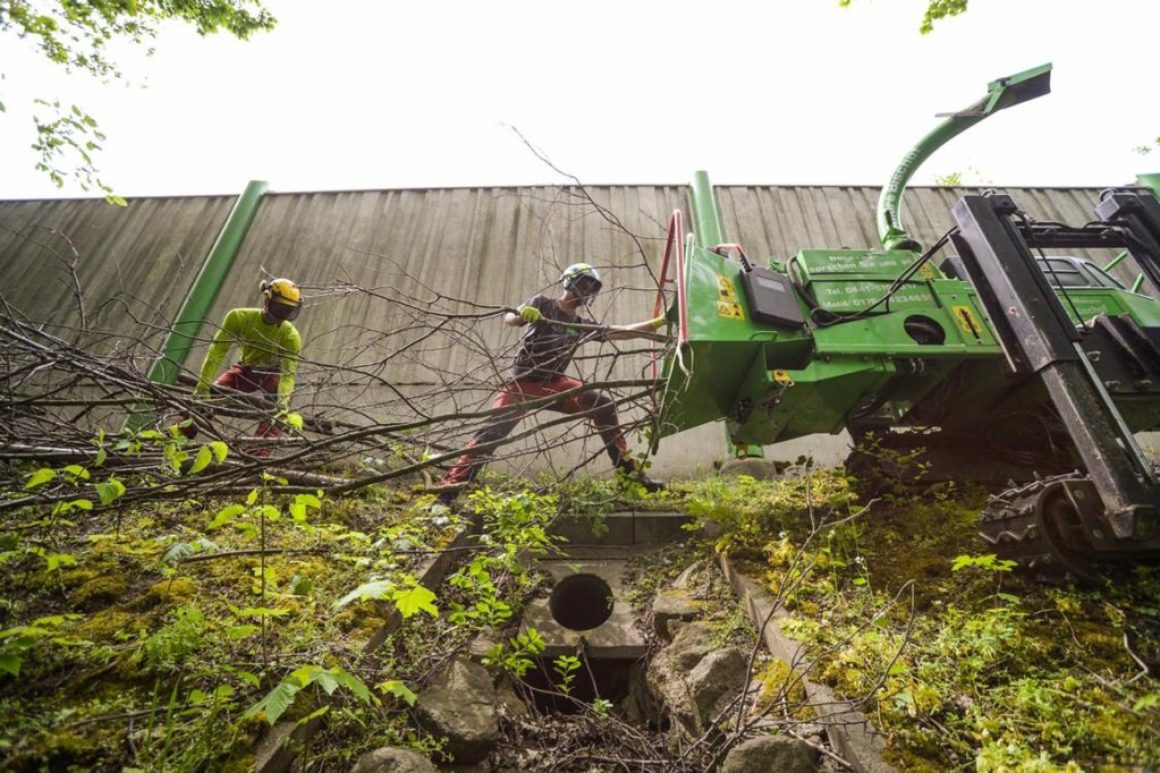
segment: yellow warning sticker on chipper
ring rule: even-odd
[[[722,300],[718,300],[717,305],[717,310],[718,316],[733,319],[740,321],[744,321],[744,314],[739,304]]]
[[[951,308],[952,313],[963,331],[977,339],[981,339],[982,335],[982,326],[971,307],[966,305],[952,305]]]
[[[737,299],[735,288],[731,279],[725,275],[717,274],[718,291],[717,310],[718,316],[741,321],[745,320],[744,313]]]

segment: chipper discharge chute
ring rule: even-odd
[[[1050,64],[992,82],[984,99],[949,118],[908,154],[882,193],[877,216],[882,249],[803,249],[788,259],[754,263],[739,245],[725,243],[708,179],[699,172],[692,190],[693,234],[684,234],[680,211],[672,217],[666,259],[677,285],[668,316],[679,345],[666,362],[660,389],[658,437],[722,418],[735,447],[759,446],[810,434],[849,431],[856,441],[872,439],[883,448],[924,451],[930,462],[962,479],[1027,481],[995,498],[983,517],[983,535],[997,552],[1048,575],[1086,574],[1093,563],[1160,555],[1157,480],[1132,434],[1160,427],[1160,302],[1122,283],[1088,259],[1061,254],[1059,250],[1115,248],[1130,256],[1154,286],[1160,288],[1160,205],[1150,191],[1134,189],[1107,193],[1097,208],[1096,220],[1079,227],[1033,221],[1007,195],[967,195],[953,208],[954,228],[924,250],[901,223],[902,195],[913,172],[937,147],[994,112],[1049,93]]]

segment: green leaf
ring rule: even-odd
[[[252,489],[247,496],[246,501],[246,506],[251,506],[258,500],[259,493],[258,489]]]
[[[292,429],[299,432],[303,429],[304,423],[303,417],[299,413],[291,412],[284,415],[284,422]]]
[[[190,468],[188,474],[194,475],[204,470],[213,461],[214,457],[212,450],[206,445],[202,445],[199,449],[193,463]]]
[[[319,674],[324,673],[324,669],[319,666],[312,664],[306,664],[296,669],[285,678],[288,680],[292,680],[304,688],[316,680]]]
[[[1160,693],[1150,693],[1139,698],[1133,705],[1133,711],[1137,712],[1160,705]]]
[[[80,498],[69,501],[67,504],[70,510],[74,508],[87,511],[91,511],[93,509],[93,505],[92,501],[86,498]]]
[[[115,478],[111,477],[106,481],[95,486],[102,505],[108,505],[124,494],[126,490],[125,485]]]
[[[319,497],[308,493],[295,495],[295,502],[300,503],[308,507],[315,509],[321,509],[322,504]]]
[[[228,445],[222,441],[212,441],[206,444],[212,452],[216,461],[220,463],[225,461],[228,456],[229,450]]]
[[[234,610],[235,616],[239,618],[254,617],[282,617],[290,614],[290,610],[281,608],[259,607],[248,607]]]
[[[78,564],[77,559],[73,554],[51,554],[46,556],[47,568],[49,572],[57,570],[63,566],[70,566]]]
[[[251,687],[256,688],[260,687],[261,681],[259,677],[251,672],[243,671],[237,671],[236,674],[240,680]]]
[[[396,586],[392,580],[378,580],[362,584],[336,602],[333,608],[338,609],[346,606],[355,601],[366,600],[376,600],[385,598],[393,592]]]
[[[395,591],[393,599],[398,610],[404,618],[408,618],[420,611],[425,611],[433,617],[438,617],[438,610],[432,602],[436,599],[435,594],[421,585],[417,585],[409,589],[402,589]]]
[[[313,591],[313,584],[308,578],[304,578],[299,575],[295,575],[291,580],[290,585],[290,594],[297,596],[307,596]]]
[[[21,667],[23,660],[20,656],[9,652],[0,652],[0,672],[7,673],[15,677],[19,677]]]
[[[355,676],[339,666],[336,666],[329,669],[328,674],[340,685],[364,703],[378,703],[378,700],[371,693],[367,686],[359,679]]]
[[[328,704],[319,708],[307,715],[297,720],[297,725],[303,725],[330,712],[331,706]]]
[[[98,467],[102,466],[107,459],[107,452],[105,448],[100,448],[97,452],[96,456],[94,457],[93,466]]]
[[[224,630],[228,639],[236,640],[245,638],[260,630],[259,626],[252,624],[245,624],[241,625],[227,625]]]
[[[293,502],[289,507],[289,511],[294,521],[301,523],[305,522],[307,518],[307,510],[311,508],[317,510],[321,510],[321,501],[319,497],[312,494],[297,494]]]
[[[87,480],[91,477],[89,471],[85,468],[79,465],[68,465],[63,468],[63,471],[75,478],[83,480]]]
[[[297,682],[288,679],[281,682],[260,701],[244,713],[244,718],[251,719],[263,713],[269,725],[273,726],[282,715],[293,703],[298,693],[302,688]]]
[[[377,685],[376,688],[381,692],[392,695],[404,701],[410,706],[414,706],[416,702],[417,698],[416,694],[407,687],[405,683],[399,680],[388,680]]]
[[[311,682],[319,686],[330,696],[339,687],[339,683],[333,674],[328,671],[319,671],[312,676]]]
[[[56,477],[56,472],[50,468],[40,468],[31,474],[28,481],[24,487],[25,490],[29,490],[48,482],[52,480]]]
[[[218,512],[214,518],[207,527],[208,530],[216,529],[230,522],[246,510],[245,506],[236,503],[227,506]]]

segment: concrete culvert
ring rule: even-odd
[[[562,580],[554,587],[549,600],[549,610],[554,620],[570,630],[583,631],[595,628],[607,621],[612,614],[613,604],[613,594],[607,582],[593,574],[575,574]]]

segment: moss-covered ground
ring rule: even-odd
[[[948,486],[865,505],[837,471],[800,470],[777,481],[719,477],[673,485],[657,496],[610,482],[581,480],[544,494],[530,494],[528,481],[493,481],[494,488],[465,498],[466,511],[484,519],[485,539],[453,561],[450,579],[432,593],[415,584],[417,571],[463,527],[465,519],[406,489],[374,489],[343,500],[253,493],[214,501],[164,501],[106,509],[26,508],[6,513],[0,539],[0,767],[16,770],[247,770],[253,766],[255,744],[275,720],[325,719],[304,757],[309,770],[347,769],[360,754],[383,744],[407,745],[440,760],[441,741],[423,734],[409,708],[430,675],[478,632],[489,631],[502,642],[539,579],[521,568],[520,556],[551,548],[546,524],[559,511],[599,514],[623,507],[687,510],[719,531],[712,544],[785,596],[788,631],[810,645],[812,676],[857,700],[887,736],[889,761],[906,770],[1139,770],[1160,767],[1160,571],[1142,566],[1124,571],[1097,588],[1044,587],[1020,576],[985,554],[974,530],[983,495]],[[688,564],[688,553],[641,574],[638,604]],[[521,655],[510,648],[492,663],[510,669]],[[721,623],[724,636],[743,619],[731,610]]]
[[[796,475],[772,483],[752,480],[710,482],[689,495],[688,508],[725,529],[717,543],[750,573],[764,578],[773,593],[782,592],[789,618],[782,628],[807,644],[813,662],[810,678],[833,685],[842,696],[854,700],[887,737],[886,761],[904,770],[1050,771],[1055,770],[1152,770],[1160,761],[1160,568],[1143,566],[1124,568],[1089,588],[1046,586],[1012,571],[1010,565],[986,553],[977,532],[978,515],[986,500],[982,492],[946,484],[866,503],[858,499],[845,475],[833,470],[798,470]]]

